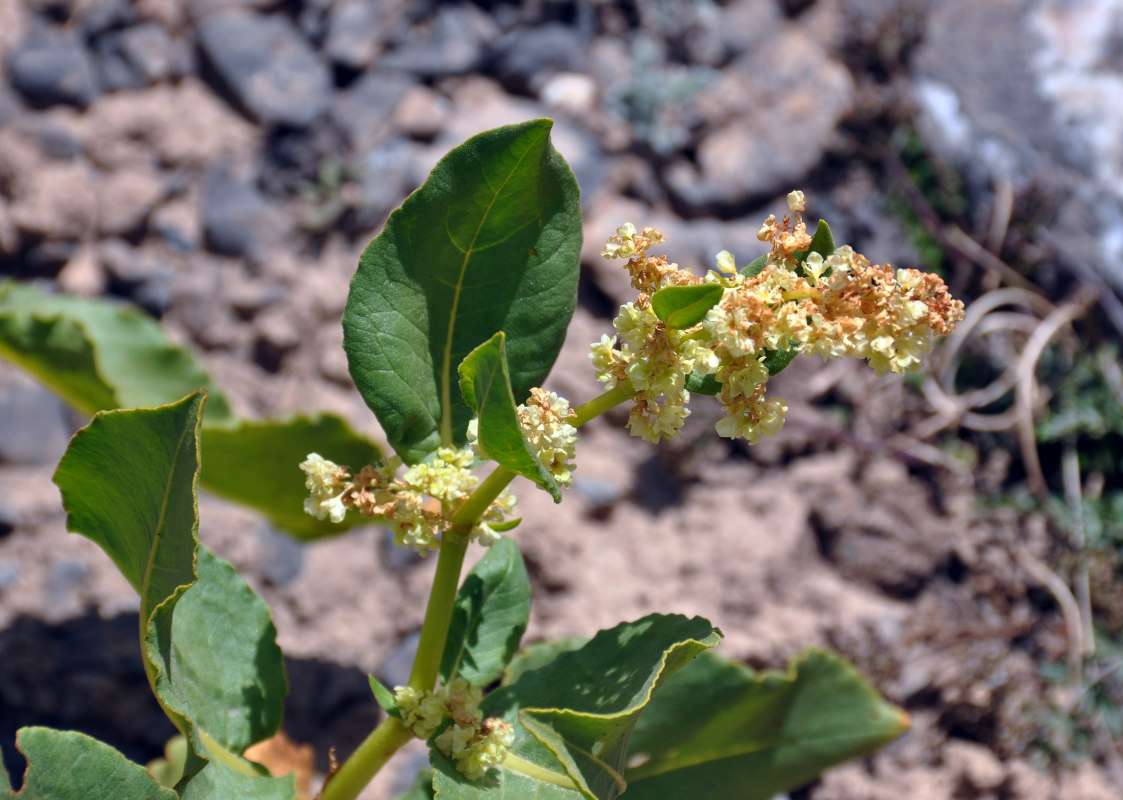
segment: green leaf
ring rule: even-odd
[[[394,693],[384,685],[373,675],[368,675],[368,680],[374,697],[378,705],[390,716],[401,719],[401,713],[396,704]]]
[[[631,730],[654,693],[672,675],[702,651],[718,643],[722,634],[703,618],[653,615],[600,632],[581,649],[562,653],[541,669],[522,673],[518,680],[490,694],[484,701],[484,711],[515,726],[516,740],[502,769],[503,780],[531,778],[540,784],[579,790],[583,797],[610,800],[625,789],[623,775]],[[435,785],[440,796],[441,780],[457,780],[434,761],[440,774]]]
[[[799,353],[798,345],[790,345],[787,349],[777,350],[766,348],[764,357],[762,363],[773,377],[788,366],[795,358]]]
[[[582,800],[588,796],[573,787],[571,783],[560,785],[553,780],[567,781],[564,776],[555,776],[548,773],[533,776],[509,769],[493,770],[476,781],[470,781],[458,772],[454,762],[434,747],[430,752],[430,762],[434,768],[431,781],[437,800]]]
[[[177,734],[165,743],[164,755],[149,762],[146,766],[146,770],[164,787],[173,788],[183,777],[189,753],[189,745],[185,737],[181,734]]]
[[[759,275],[767,264],[768,256],[766,253],[754,260],[740,271],[741,276],[752,278]]]
[[[171,343],[155,321],[134,309],[106,301],[48,294],[13,281],[0,282],[0,355],[23,368],[85,415],[111,409],[154,406],[173,402],[211,381],[191,353]],[[302,509],[306,492],[298,465],[309,452],[322,451],[326,457],[359,467],[383,459],[377,447],[337,416],[293,417],[280,420],[240,421],[233,419],[222,395],[212,387],[208,396],[203,443],[207,456],[201,479],[204,489],[264,513],[276,526],[304,540],[339,534],[358,523],[355,518],[338,525],[306,515]]]
[[[473,686],[483,687],[497,680],[518,649],[529,620],[531,592],[525,565],[518,547],[510,538],[502,538],[492,546],[466,577],[458,592],[441,664],[441,682],[446,683],[456,677],[463,677]]]
[[[344,419],[331,414],[250,421],[240,420],[219,426],[205,425],[202,432],[203,466],[201,480],[204,487],[215,494],[254,509],[268,516],[274,524],[300,539],[311,540],[340,534],[357,524],[370,521],[352,516],[339,524],[318,520],[303,512],[303,499],[308,496],[304,484],[305,477],[298,465],[312,452],[319,452],[325,457],[358,470],[366,464],[381,464],[384,458],[377,445],[355,432]]]
[[[542,668],[552,662],[563,653],[579,649],[587,643],[588,639],[584,637],[565,637],[559,639],[533,643],[523,648],[517,653],[504,670],[501,681],[502,685],[512,684],[518,680],[523,673]]]
[[[111,408],[149,407],[169,403],[211,382],[209,375],[188,351],[170,342],[157,322],[137,309],[102,300],[93,300],[59,294],[49,294],[14,281],[0,282],[0,355],[28,371],[55,393],[87,415]],[[231,417],[225,398],[212,386],[208,407],[208,421],[219,421]]]
[[[671,329],[686,329],[698,324],[705,318],[707,312],[720,301],[724,292],[724,287],[718,283],[703,283],[689,286],[668,286],[657,291],[651,298],[652,309],[658,318]]]
[[[812,238],[808,252],[816,252],[826,258],[833,254],[836,248],[829,225],[825,220],[820,219]]]
[[[460,388],[466,403],[478,416],[478,441],[480,449],[490,458],[511,471],[528,478],[550,493],[556,503],[561,502],[561,490],[554,478],[541,462],[527,440],[519,420],[507,364],[504,332],[499,332],[469,353],[459,366]]]
[[[25,800],[178,800],[175,792],[158,784],[141,766],[128,760],[113,747],[81,733],[59,731],[41,727],[24,727],[17,732],[17,747],[27,760],[28,765],[21,791],[13,794],[6,779],[0,782],[0,797]]]
[[[68,528],[95,541],[106,551],[140,595],[142,650],[146,671],[158,701],[191,744],[179,790],[181,798],[216,800],[237,796],[289,800],[296,794],[292,777],[272,779],[240,755],[248,745],[272,735],[279,726],[286,687],[281,656],[267,608],[230,566],[199,545],[196,535],[198,521],[195,489],[199,470],[198,448],[205,389],[173,404],[156,408],[102,412],[74,437],[55,474],[68,515]]]
[[[516,396],[524,397],[543,382],[558,353],[575,306],[581,241],[581,219],[578,185],[565,162],[549,143],[551,120],[538,120],[481,133],[451,151],[438,163],[424,185],[391,214],[384,231],[365,249],[352,284],[344,316],[344,345],[355,386],[377,416],[393,448],[408,463],[417,463],[442,444],[463,444],[470,411],[462,401],[455,370],[469,352],[501,330],[507,333],[513,368],[511,378]]]
[[[61,490],[68,530],[86,536],[102,547],[141,597],[141,620],[147,623],[156,607],[196,580],[194,570],[197,518],[195,483],[197,477],[199,425],[206,393],[203,389],[174,404],[152,409],[102,412],[74,436],[55,473],[54,480]]]
[[[758,674],[714,655],[704,654],[666,683],[644,713],[632,736],[629,763],[636,764],[626,772],[629,800],[651,800],[694,796],[698,786],[706,786],[706,797],[715,800],[764,800],[812,781],[821,771],[847,760],[869,754],[903,733],[909,726],[904,712],[885,702],[854,668],[833,654],[811,650],[794,661],[787,674],[769,673]]]
[[[276,632],[267,608],[230,564],[200,545],[197,557],[198,580],[182,593],[175,602],[158,608],[146,641],[148,655],[161,670],[156,687],[164,702],[192,720],[194,725],[222,747],[240,755],[249,745],[275,735],[280,725],[287,688],[281,652],[275,641]]]
[[[717,380],[716,376],[711,374],[701,375],[692,372],[686,379],[685,384],[685,388],[692,393],[705,395],[714,396],[720,393],[722,384]]]

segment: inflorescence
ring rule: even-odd
[[[511,726],[496,718],[484,718],[480,708],[482,693],[479,688],[471,687],[464,678],[455,678],[447,684],[439,687],[434,691],[425,691],[406,686],[395,686],[395,701],[403,722],[416,737],[427,740],[447,722],[447,727],[436,736],[433,743],[442,752],[454,760],[458,770],[470,780],[478,780],[489,768],[501,766],[514,739],[514,732]]]
[[[764,435],[774,435],[782,428],[788,405],[783,400],[766,397],[765,385],[770,375],[765,360],[772,353],[792,350],[829,358],[855,356],[866,359],[878,374],[916,370],[938,336],[947,335],[963,316],[963,302],[952,299],[940,277],[915,270],[876,265],[847,245],[826,256],[810,250],[812,239],[801,216],[805,201],[802,191],[788,195],[789,215],[778,221],[771,214],[760,229],[757,237],[772,247],[761,270],[749,276],[737,273],[732,255],[725,250],[717,256],[717,267],[701,279],[661,256],[648,256],[648,250],[666,240],[658,230],[625,224],[608,240],[602,256],[623,259],[639,297],[623,306],[613,323],[618,334],[593,344],[590,355],[599,379],[610,388],[629,384],[637,391],[627,426],[632,434],[653,442],[679,434],[688,413],[687,377],[713,375],[721,386],[718,397],[727,415],[716,424],[719,435],[755,443]],[[653,311],[650,298],[661,288],[719,282],[726,291],[700,324],[684,330],[668,328]]]

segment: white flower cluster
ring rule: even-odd
[[[576,429],[570,422],[575,416],[568,401],[553,392],[548,393],[538,387],[530,389],[530,397],[526,403],[517,406],[518,418],[526,439],[542,463],[560,486],[571,486],[575,460]],[[469,445],[477,455],[484,456],[478,442],[478,419],[473,419],[468,423],[467,434]]]
[[[451,517],[478,485],[480,479],[473,474],[474,455],[470,449],[441,448],[430,460],[410,467],[401,478],[394,477],[394,464],[377,468],[368,465],[352,477],[348,470],[313,453],[301,465],[311,497],[305,500],[304,510],[320,519],[329,517],[334,523],[342,522],[347,509],[355,507],[363,516],[380,518],[392,532],[396,545],[409,547],[422,554],[439,549],[439,537],[449,526]],[[505,520],[514,508],[516,498],[505,490],[491,503],[469,537],[487,547],[500,538],[491,526]]]
[[[480,709],[482,695],[479,689],[471,687],[464,678],[457,678],[431,692],[419,690],[406,686],[395,687],[395,700],[403,722],[417,737],[427,740],[447,721],[447,726],[432,742],[440,751],[454,760],[460,772],[473,781],[483,776],[489,768],[501,766],[514,739],[514,732],[511,726],[496,718],[484,718]]]
[[[741,276],[729,251],[718,253],[716,268],[700,279],[662,257],[647,256],[647,246],[665,240],[659,232],[646,228],[640,237],[631,224],[621,226],[602,254],[610,258],[627,258],[626,267],[640,296],[622,307],[614,322],[617,335],[592,344],[590,356],[599,379],[609,387],[626,384],[637,391],[628,424],[631,433],[652,441],[678,434],[688,413],[686,377],[713,375],[722,387],[718,397],[727,414],[717,425],[718,435],[757,442],[762,435],[775,435],[782,427],[788,404],[764,395],[769,373],[764,361],[771,352],[798,348],[799,352],[830,358],[853,356],[865,358],[879,374],[915,370],[938,336],[946,335],[963,316],[963,303],[952,299],[942,281],[935,275],[874,265],[847,245],[828,256],[808,252],[812,241],[800,214],[806,201],[802,192],[788,194],[789,215],[778,221],[770,215],[757,235],[772,246],[762,269],[754,277]],[[725,291],[700,324],[685,330],[668,329],[651,308],[651,296],[664,287],[718,282]]]

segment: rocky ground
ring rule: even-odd
[[[660,0],[533,0],[525,3],[350,0],[0,0],[0,274],[83,295],[125,298],[157,316],[175,339],[193,346],[245,417],[331,409],[376,436],[377,426],[349,382],[338,323],[359,251],[447,149],[483,129],[546,115],[582,187],[586,237],[581,303],[549,387],[579,403],[597,391],[585,353],[629,294],[624,273],[595,254],[623,220],[664,229],[674,261],[701,270],[724,248],[746,261],[760,252],[754,231],[795,186],[807,190],[811,214],[877,262],[943,268],[954,292],[968,301],[1014,286],[1021,311],[991,325],[1021,332],[985,355],[1016,362],[1030,332],[1086,286],[1099,291],[1098,306],[1080,305],[1079,343],[1118,341],[1123,280],[1123,4],[1115,0]],[[705,615],[727,632],[724,653],[756,667],[778,667],[808,645],[838,648],[914,718],[913,730],[878,756],[836,771],[792,796],[812,800],[992,798],[996,800],[1106,800],[1120,795],[1118,742],[1094,720],[1080,743],[1049,733],[1108,672],[1078,691],[1042,676],[1072,655],[1072,618],[1062,613],[1071,560],[1065,532],[1043,516],[994,501],[1039,485],[1059,493],[1062,481],[1050,450],[1036,472],[1026,448],[957,407],[964,342],[926,382],[877,377],[857,363],[796,363],[775,381],[792,408],[784,433],[750,450],[712,435],[716,409],[699,409],[685,439],[654,448],[628,437],[611,413],[582,435],[576,487],[560,507],[522,486],[519,532],[536,591],[530,638],[581,635],[654,610]],[[27,377],[0,363],[0,744],[8,770],[20,774],[13,731],[31,723],[78,729],[102,737],[142,763],[156,755],[172,730],[150,698],[135,651],[136,599],[95,545],[67,532],[50,473],[81,420]],[[315,745],[321,771],[332,745],[346,753],[376,718],[365,673],[403,683],[434,564],[394,551],[378,528],[302,548],[246,511],[203,497],[201,538],[241,569],[273,608],[293,687],[285,727],[292,739]],[[420,760],[413,754],[381,778],[368,798],[386,798],[407,785]],[[1095,611],[1123,619],[1123,599],[1110,591]]]

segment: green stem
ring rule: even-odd
[[[575,408],[576,418],[570,422],[575,427],[579,427],[594,418],[629,399],[638,392],[629,383],[617,386]]]
[[[430,691],[436,683],[450,623],[461,570],[469,541],[465,531],[453,527],[442,534],[436,571],[423,622],[417,651],[409,679],[409,686],[419,690]]]
[[[368,736],[340,768],[328,779],[317,800],[355,800],[375,775],[394,753],[413,737],[412,732],[396,717],[387,717]]]
[[[498,465],[449,520],[452,526],[442,534],[437,566],[409,682],[410,687],[421,690],[431,690],[437,681],[471,529],[515,476],[510,470]],[[410,731],[396,718],[388,717],[377,727],[329,780],[320,796],[320,800],[354,800],[394,752],[412,737]],[[623,385],[607,391],[576,408],[575,428],[632,397],[636,391],[629,385]]]

